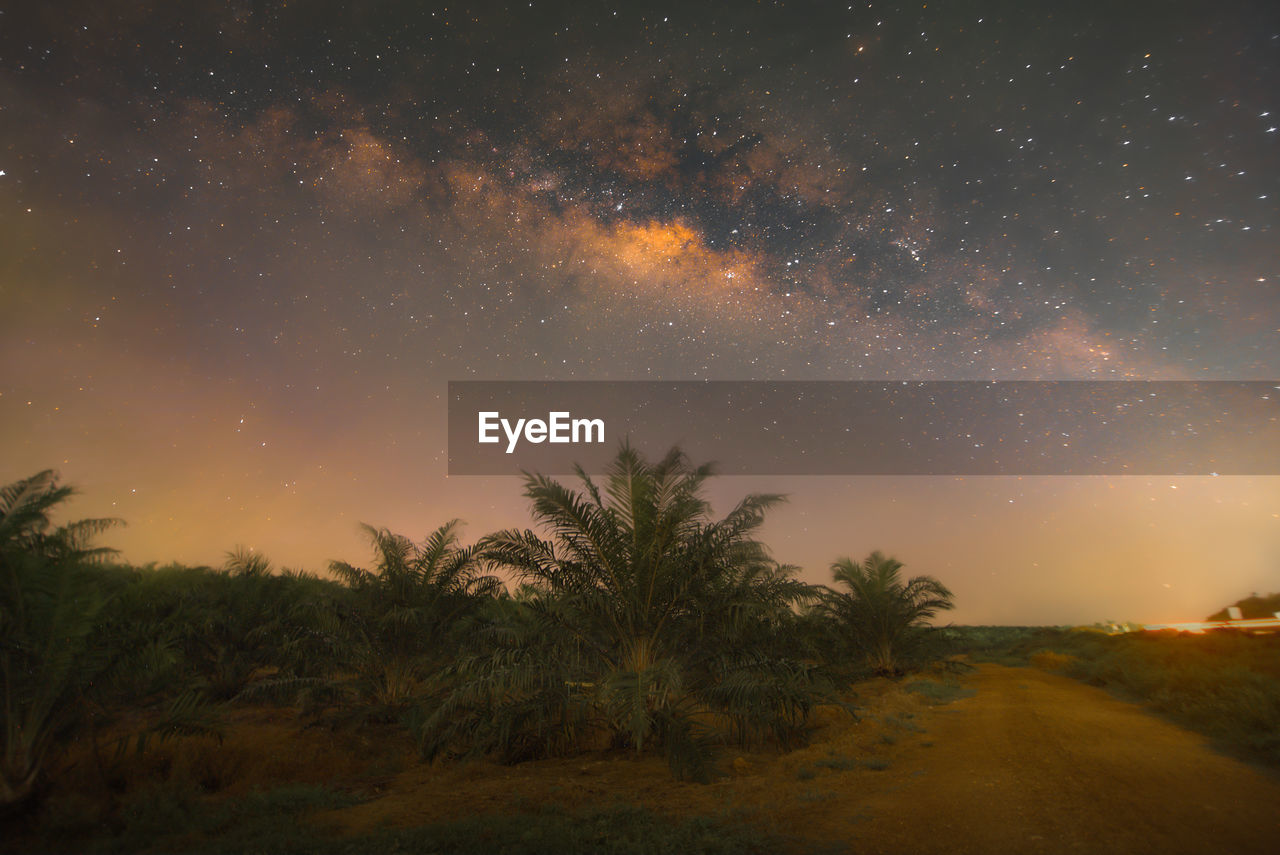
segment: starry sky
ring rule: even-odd
[[[468,521],[468,536],[529,522],[518,477],[446,477],[446,383],[450,380],[1280,379],[1280,13],[1269,3],[533,3],[441,5],[419,2],[3,3],[0,16],[0,482],[52,467],[81,489],[72,516],[118,515],[129,524],[103,539],[131,561],[213,563],[242,543],[285,565],[321,571],[329,559],[364,560],[360,520],[419,537],[454,516]],[[1253,591],[1280,590],[1280,477],[721,477],[710,490],[718,511],[751,490],[790,493],[763,532],[778,558],[820,583],[834,558],[882,549],[957,592],[956,622],[1025,623],[1195,619]]]

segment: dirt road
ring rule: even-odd
[[[865,820],[851,825],[852,852],[1038,853],[1280,853],[1280,781],[1208,749],[1203,738],[1147,714],[1138,707],[1064,677],[1031,669],[984,665],[965,681],[977,694],[927,712],[927,735],[898,754],[884,792],[846,793]]]

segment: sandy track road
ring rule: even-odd
[[[854,826],[850,852],[1035,853],[1280,853],[1280,783],[1276,778],[1212,751],[1201,737],[1150,715],[1138,707],[1068,678],[1031,669],[983,665],[965,681],[977,694],[928,713],[928,747],[905,746],[885,792],[857,794],[858,809],[866,819]]]

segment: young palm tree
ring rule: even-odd
[[[579,468],[580,492],[539,474],[525,477],[534,517],[549,534],[547,541],[531,531],[508,530],[491,535],[480,543],[482,559],[513,574],[527,586],[522,603],[535,619],[538,631],[522,634],[523,646],[497,645],[488,656],[471,659],[464,684],[472,713],[500,719],[509,700],[525,701],[533,691],[560,699],[554,720],[595,722],[638,751],[655,742],[665,745],[676,771],[703,776],[705,755],[697,746],[712,709],[738,718],[744,733],[752,728],[779,729],[785,719],[794,724],[807,711],[808,693],[793,691],[807,679],[806,669],[770,649],[770,626],[792,615],[791,607],[810,591],[769,558],[766,548],[751,537],[780,495],[748,495],[723,519],[714,522],[700,491],[712,468],[692,466],[677,448],[654,464],[624,443],[600,486]],[[437,733],[460,708],[453,702],[438,711],[433,724]],[[428,753],[443,746],[437,737]]]
[[[308,633],[305,612],[316,604],[314,598],[306,596],[310,583],[320,581],[289,571],[275,573],[268,558],[239,546],[227,554],[223,572],[195,571],[170,581],[179,583],[178,591],[159,589],[160,603],[180,591],[175,603],[170,601],[164,624],[173,634],[185,662],[199,674],[199,690],[209,701],[231,701],[256,682],[254,677],[265,669],[275,669],[280,676],[297,671],[299,647]]]
[[[89,642],[106,598],[85,576],[85,563],[111,550],[91,547],[91,538],[117,522],[109,519],[82,520],[54,528],[49,515],[74,492],[68,487],[61,487],[50,470],[0,488],[0,693],[3,697],[0,768],[0,809],[25,801],[33,793],[49,751],[76,723],[79,695],[108,665],[106,657]]]
[[[498,578],[478,573],[474,548],[458,545],[459,520],[453,520],[435,530],[420,545],[385,529],[363,526],[375,550],[375,567],[370,570],[335,561],[329,569],[352,590],[356,606],[346,623],[348,664],[358,675],[357,693],[385,709],[401,708],[421,686],[424,679],[440,670],[451,656],[461,623],[502,587]]]
[[[842,635],[876,674],[893,675],[901,673],[904,658],[922,639],[927,622],[939,612],[954,608],[952,593],[934,577],[916,576],[904,581],[900,578],[901,562],[874,550],[861,564],[845,557],[832,564],[834,579],[848,590],[839,591],[828,589],[818,609],[833,619]]]

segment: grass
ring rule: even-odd
[[[542,853],[613,853],[627,855],[646,853],[762,853],[776,851],[782,843],[727,817],[700,817],[678,820],[662,817],[642,807],[620,804],[607,808],[571,813],[553,807],[507,816],[474,817],[407,830],[385,831],[345,841],[322,851],[337,853],[391,852],[426,852],[465,855],[536,855]]]
[[[835,794],[827,790],[809,790],[796,795],[797,801],[805,803],[814,803],[818,802],[829,801],[835,798]]]
[[[821,767],[831,769],[837,771],[847,771],[858,768],[859,764],[855,759],[841,756],[835,756],[816,761],[815,765]]]
[[[918,680],[906,684],[905,688],[928,699],[936,704],[945,704],[977,694],[975,690],[963,687],[954,678],[941,681],[926,679]]]
[[[345,838],[324,837],[305,820],[310,812],[353,804],[352,796],[316,786],[288,786],[217,803],[203,796],[196,786],[169,785],[141,790],[128,799],[113,821],[93,828],[61,826],[62,813],[45,811],[41,851],[104,853],[182,852],[187,853],[303,853],[428,852],[443,855],[533,855],[537,853],[616,853],[620,855],[664,853],[762,853],[778,851],[784,842],[747,826],[737,817],[695,817],[676,821],[634,805],[621,804],[573,813],[556,808],[517,809],[506,815],[477,816],[405,829],[388,829]],[[64,813],[75,805],[63,805]]]
[[[915,718],[912,712],[901,712],[883,716],[881,720],[886,725],[901,731],[917,733],[924,733],[925,729],[911,719]]]
[[[93,823],[67,822],[72,811],[84,808],[74,796],[69,800],[49,802],[40,818],[41,843],[47,850],[104,853],[171,852],[215,853],[226,852],[278,853],[315,850],[324,843],[306,824],[304,818],[309,812],[351,805],[355,800],[344,793],[312,785],[292,785],[248,794],[236,799],[213,800],[192,781],[174,781],[139,789],[124,801],[114,816],[95,815]]]

